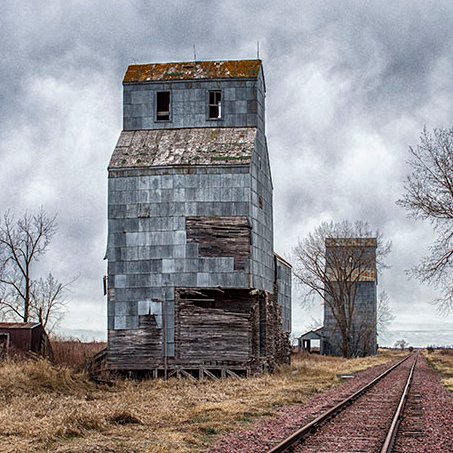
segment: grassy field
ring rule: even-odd
[[[453,392],[453,350],[439,350],[425,353],[425,356],[433,367],[435,369],[441,374],[443,378],[442,380],[446,388],[451,392]]]
[[[355,372],[393,359],[397,353],[386,352],[372,358],[346,360],[338,358],[305,355],[294,358],[293,365],[280,369],[276,374],[247,379],[214,381],[161,380],[145,381],[118,380],[111,386],[99,386],[90,381],[86,375],[66,366],[54,366],[45,361],[5,362],[0,364],[0,452],[73,452],[77,453],[176,452],[198,452],[212,445],[221,434],[234,430],[247,429],[260,417],[273,415],[279,406],[304,402],[316,393],[339,384],[338,374]]]

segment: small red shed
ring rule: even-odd
[[[8,355],[23,354],[30,352],[36,353],[45,356],[49,356],[51,349],[49,339],[42,324],[30,322],[26,323],[10,323],[2,322],[0,325],[0,357]]]

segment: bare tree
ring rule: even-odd
[[[437,237],[430,248],[430,255],[425,257],[416,268],[412,269],[412,273],[422,282],[430,284],[439,289],[441,295],[435,302],[440,312],[447,313],[453,311],[453,129],[434,129],[433,133],[428,132],[425,127],[421,135],[419,146],[408,148],[411,156],[409,163],[412,169],[411,175],[407,177],[405,188],[406,194],[396,203],[407,209],[412,217],[431,221]]]
[[[341,337],[341,351],[346,358],[357,354],[358,342],[364,343],[377,340],[371,338],[377,320],[362,319],[358,322],[356,299],[361,282],[372,279],[378,265],[379,269],[385,266],[384,260],[390,250],[390,243],[384,243],[380,233],[371,231],[367,223],[359,221],[352,223],[346,221],[339,223],[323,223],[319,226],[294,248],[295,260],[294,274],[296,278],[306,289],[305,302],[311,300],[313,296],[319,296],[323,301],[325,306],[332,314]],[[362,243],[359,239],[372,239],[376,247],[376,253],[371,253],[368,247],[357,247],[357,243]],[[341,245],[335,253],[328,253],[326,245],[330,241],[335,245]]]
[[[386,336],[390,323],[395,319],[390,304],[390,299],[386,292],[383,291],[379,293],[377,305],[377,327],[378,335],[382,338]]]
[[[32,306],[32,295],[33,285],[32,270],[33,266],[46,251],[49,244],[56,231],[56,217],[49,217],[41,207],[37,214],[31,214],[27,212],[20,218],[16,220],[8,210],[0,221],[0,275],[1,297],[0,304],[4,311],[25,322],[29,322]]]
[[[41,278],[32,284],[32,296],[30,310],[30,314],[31,318],[39,322],[45,327],[47,332],[50,334],[61,321],[65,313],[65,307],[68,301],[67,297],[68,287],[72,284],[74,280],[64,284],[55,279],[50,272],[45,279]]]
[[[315,330],[320,327],[322,327],[323,323],[321,319],[312,317],[310,322],[306,325],[306,329],[309,331],[311,330]]]
[[[396,341],[394,345],[394,348],[400,348],[403,352],[409,345],[409,344],[406,340],[402,339],[397,341]]]

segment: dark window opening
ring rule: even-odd
[[[6,355],[8,353],[9,345],[9,334],[5,333],[1,333],[3,334],[0,334],[0,358],[2,355]]]
[[[156,120],[161,121],[166,121],[170,120],[170,91],[164,91],[162,92],[156,92]]]
[[[221,91],[210,91],[209,94],[209,118],[212,119],[220,119],[222,114],[221,107]]]

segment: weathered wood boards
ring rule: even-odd
[[[247,260],[250,256],[251,234],[250,235],[251,228],[247,217],[237,217],[215,216],[209,217],[191,216],[186,218],[187,243],[199,243],[199,255],[205,257],[234,257],[234,266],[235,270],[244,270]]]

